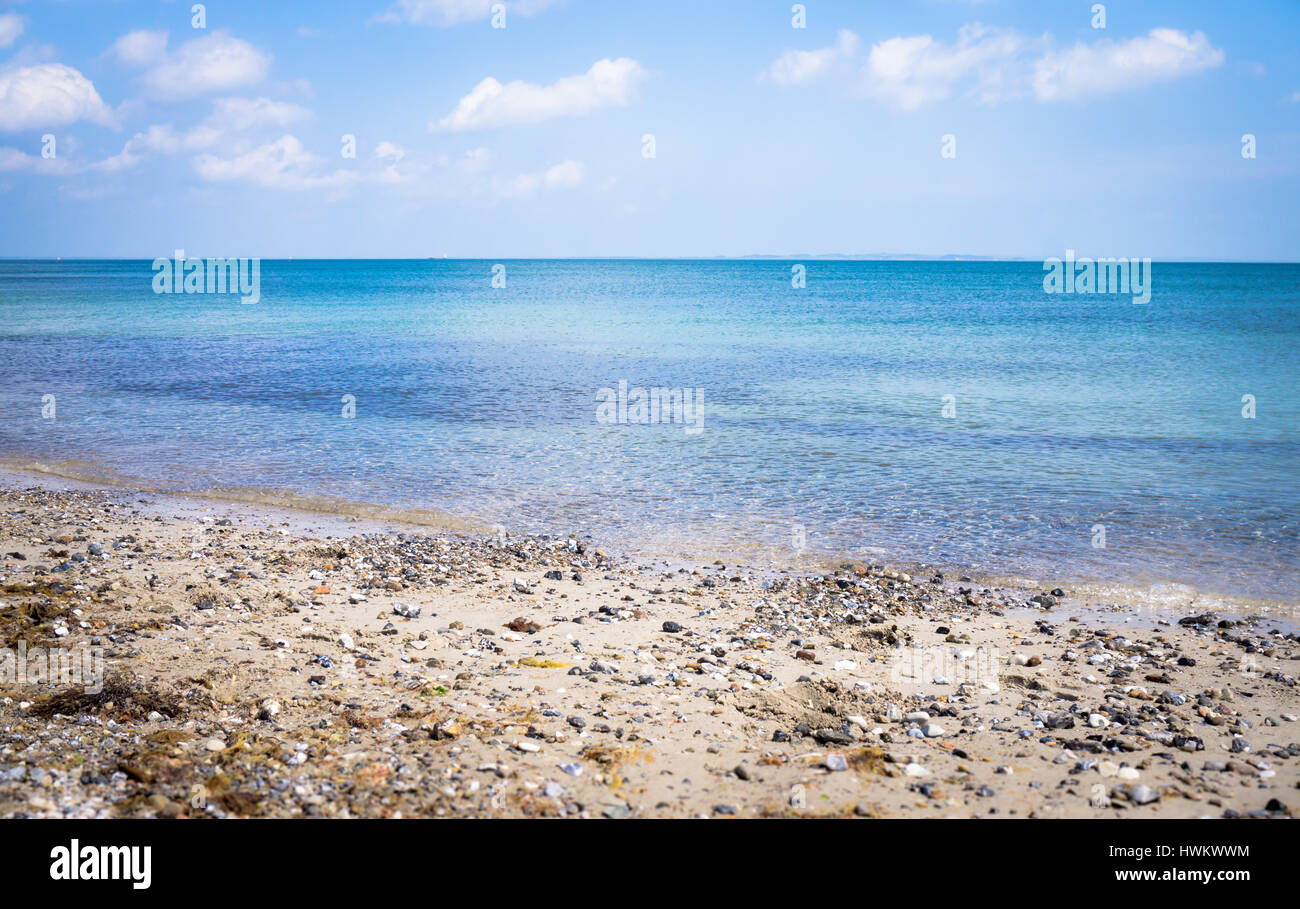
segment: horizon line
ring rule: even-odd
[[[1062,256],[1056,255],[1042,257],[1014,256],[891,254],[774,254],[658,256],[613,255],[601,256],[368,256],[224,256],[220,258],[240,258],[272,261],[345,262],[378,261],[455,261],[478,262],[534,261],[834,261],[927,262],[1045,262]],[[151,262],[161,258],[170,260],[173,256],[110,256],[76,255],[16,256],[0,255],[0,261],[27,261],[58,262],[62,261]],[[1148,259],[1153,263],[1186,264],[1266,264],[1287,265],[1300,264],[1300,259],[1287,260],[1267,259],[1222,259],[1210,257],[1175,257],[1167,258],[1118,256],[1117,259]],[[1076,256],[1074,260],[1089,259],[1096,261],[1110,256]],[[219,258],[213,256],[187,255],[187,259]]]

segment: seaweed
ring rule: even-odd
[[[34,701],[30,709],[35,716],[47,719],[55,715],[104,714],[123,722],[142,719],[154,711],[169,717],[175,717],[185,711],[184,702],[173,692],[143,683],[128,674],[112,674],[105,678],[99,692],[89,692],[78,688],[63,690]]]

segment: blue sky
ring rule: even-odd
[[[1094,3],[925,0],[904,4],[809,1],[799,29],[790,2],[617,2],[526,0],[506,4],[505,28],[493,28],[493,0],[377,0],[207,3],[201,30],[184,0],[0,2],[0,255],[146,257],[168,254],[321,257],[733,256],[755,254],[958,254],[1039,258],[1064,254],[1295,261],[1300,233],[1300,5],[1290,2],[1110,2],[1103,28],[1094,28]],[[1255,136],[1255,158],[1241,155],[1246,133]],[[355,157],[344,157],[344,136],[355,136]]]

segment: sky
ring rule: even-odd
[[[329,0],[262,2],[159,0],[0,0],[0,257],[156,257],[184,249],[190,256],[425,258],[957,255],[1042,258],[1064,254],[1260,261],[1300,260],[1300,4],[1293,2],[914,0],[908,3],[549,0]]]

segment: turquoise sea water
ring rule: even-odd
[[[1058,582],[1177,583],[1212,592],[1295,601],[1300,595],[1300,265],[1154,263],[1152,302],[1135,306],[1128,295],[1047,295],[1039,262],[807,261],[807,288],[794,289],[789,261],[507,260],[505,288],[493,288],[488,261],[262,261],[260,303],[243,306],[235,295],[155,295],[148,261],[0,261],[0,457],[94,464],[169,489],[245,487],[448,512],[517,530],[583,531],[615,546],[665,552],[701,541],[724,550],[790,555],[802,539],[810,552],[937,565]],[[597,422],[597,391],[619,384],[702,389],[704,429]],[[55,395],[54,420],[41,416],[44,395]],[[355,395],[355,418],[343,418],[343,395]],[[1254,395],[1256,417],[1243,418],[1243,395]]]

